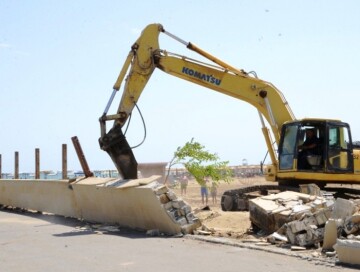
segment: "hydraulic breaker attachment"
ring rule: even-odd
[[[131,148],[128,143],[119,125],[117,125],[110,129],[108,133],[103,136],[99,138],[99,142],[101,149],[107,152],[113,161],[117,169],[124,179],[137,179],[137,162]]]

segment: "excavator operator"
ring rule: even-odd
[[[299,151],[298,160],[298,169],[311,169],[311,165],[308,163],[307,156],[315,155],[319,155],[319,140],[316,135],[315,129],[306,129],[306,138],[303,144],[298,147]]]

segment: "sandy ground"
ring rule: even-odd
[[[251,224],[249,218],[249,212],[244,212],[240,211],[236,212],[225,212],[221,210],[221,197],[224,191],[233,189],[244,185],[248,185],[260,183],[264,183],[265,179],[261,177],[255,177],[251,178],[235,179],[230,184],[224,183],[220,183],[217,192],[217,198],[214,202],[209,193],[208,204],[209,210],[203,210],[207,203],[202,203],[200,191],[200,187],[195,180],[190,180],[188,185],[186,194],[181,195],[181,191],[179,186],[172,189],[176,194],[191,206],[196,216],[201,220],[203,225],[210,230],[214,236],[234,238],[239,239],[252,238],[253,234],[251,230]]]

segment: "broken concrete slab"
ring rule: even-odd
[[[199,223],[191,216],[191,223],[187,219],[185,211],[191,211],[191,207],[187,208],[184,202],[178,201],[173,205],[172,200],[177,200],[176,195],[167,187],[157,181],[160,175],[147,178],[134,180],[122,180],[111,178],[82,178],[71,183],[67,180],[0,180],[0,204],[15,207],[49,213],[96,222],[116,224],[120,226],[143,230],[157,229],[161,232],[167,234],[175,234],[180,233],[184,225],[191,225],[187,229],[194,229]],[[182,206],[177,209],[173,207]]]
[[[338,255],[339,261],[343,263],[351,264],[356,265],[360,265],[360,257],[359,259],[360,253],[360,241],[353,240],[349,240],[337,239],[337,241],[334,247]]]
[[[268,233],[274,232],[286,223],[300,219],[304,214],[314,210],[314,205],[312,206],[308,204],[315,200],[322,203],[326,203],[322,199],[318,199],[318,197],[291,191],[285,191],[280,193],[256,198],[249,201],[249,205],[250,219],[253,225],[258,227]]]

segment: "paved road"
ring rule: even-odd
[[[0,210],[0,271],[12,272],[65,271],[148,271],[169,271],[173,272],[196,271],[216,272],[231,271],[264,271],[269,272],[318,271],[354,271],[351,269],[342,267],[338,268],[331,268],[321,265],[319,266],[302,259],[254,250],[204,242],[186,238],[180,238],[148,237],[141,233],[122,230],[105,232],[101,228],[95,231],[86,227],[85,223],[77,220],[51,215],[15,212],[6,210]]]

